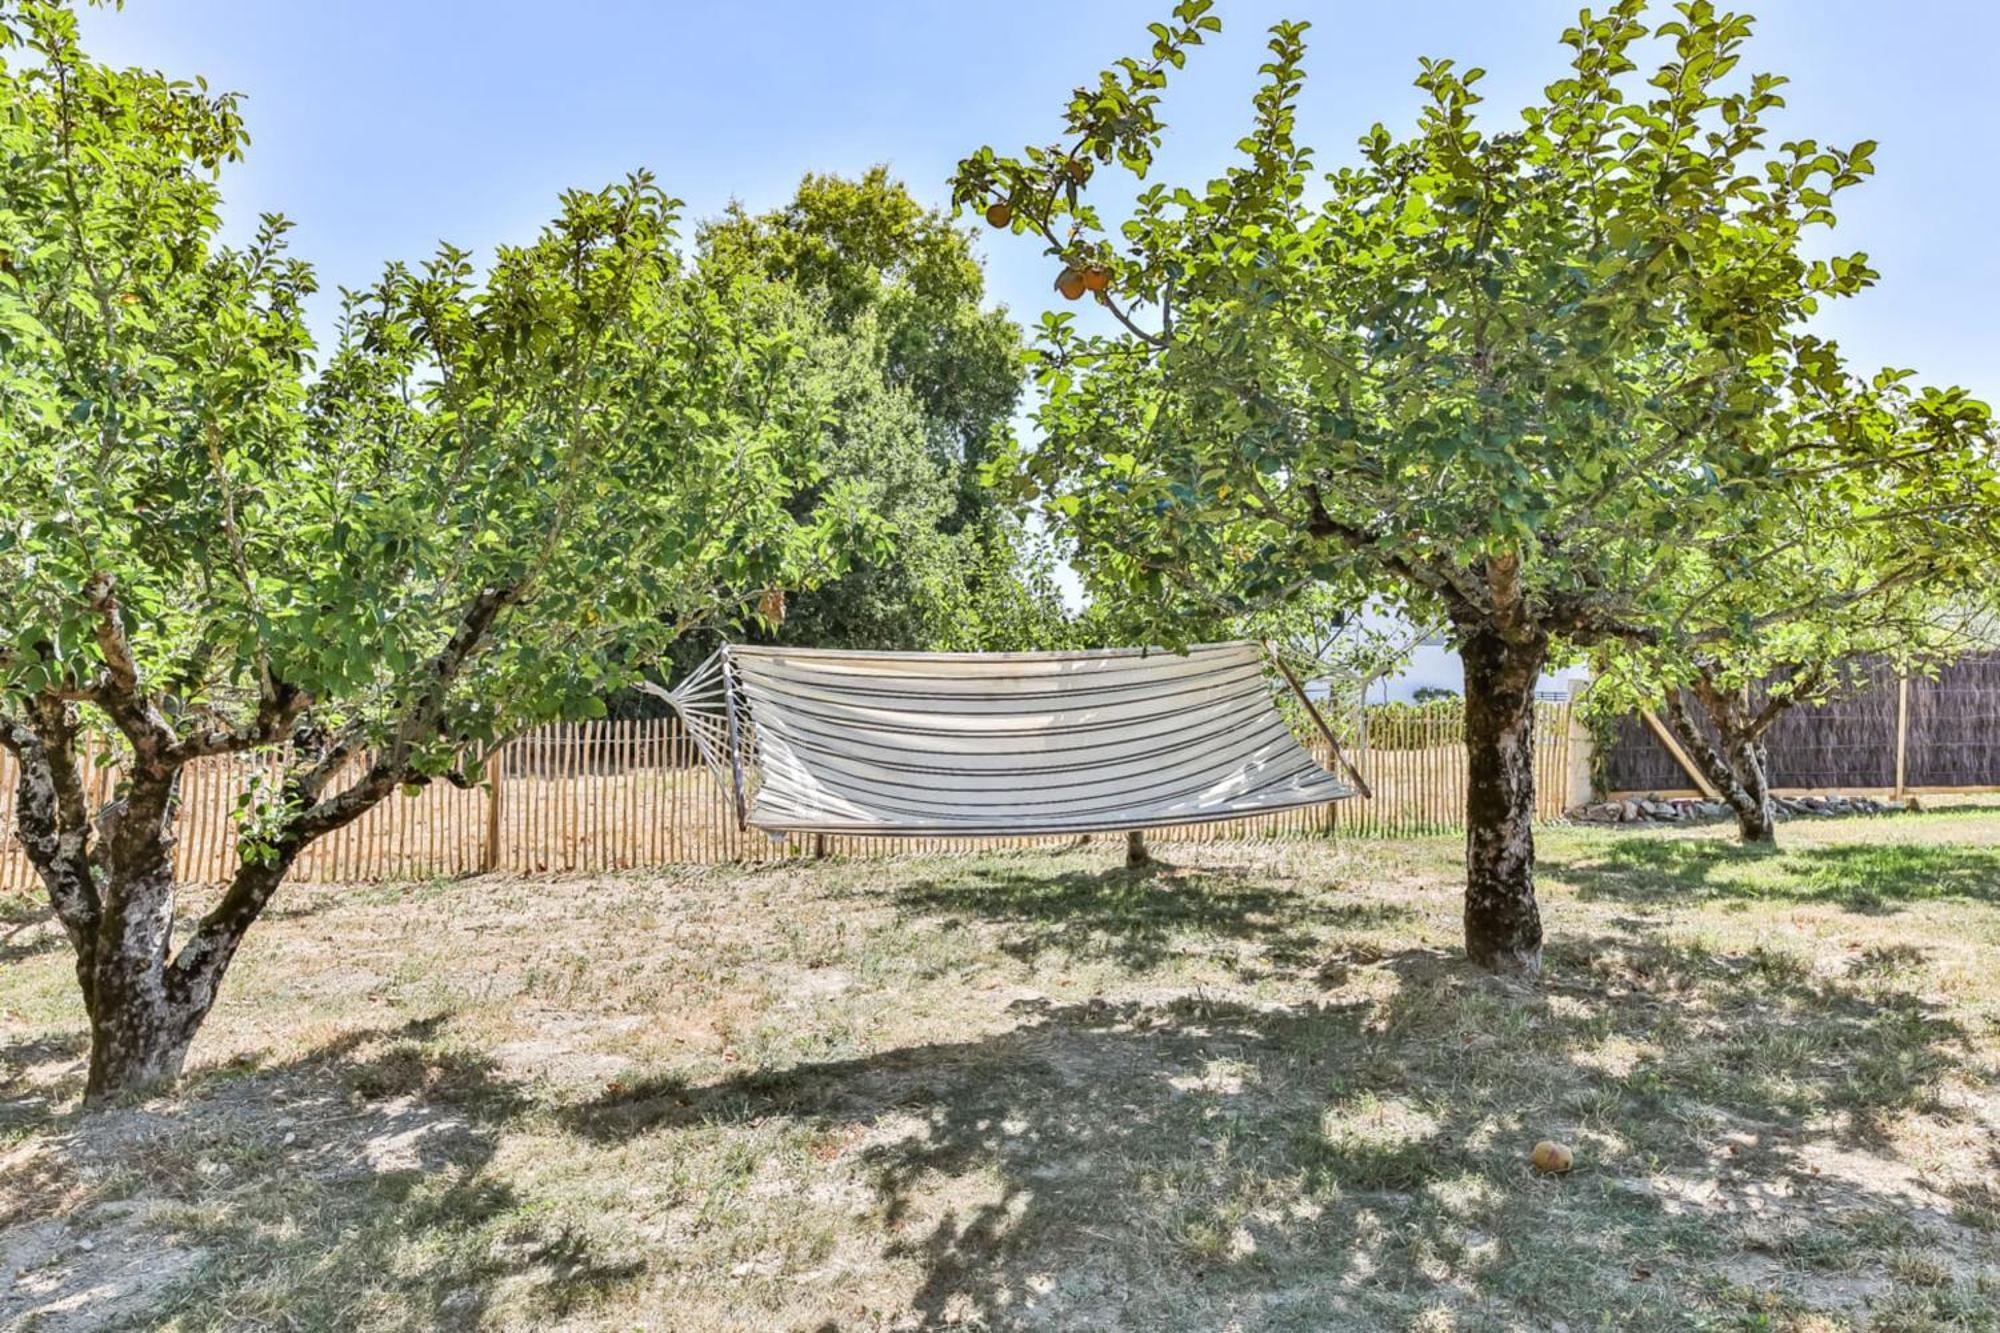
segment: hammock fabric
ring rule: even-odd
[[[1227,820],[1320,804],[1353,795],[1304,750],[1269,699],[1259,644],[1240,642],[1199,646],[1182,655],[1136,649],[1072,653],[881,653],[729,646],[669,695],[716,775],[747,807],[747,823],[763,831],[891,836],[998,836],[1126,830]]]

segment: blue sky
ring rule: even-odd
[[[985,141],[1007,148],[1052,137],[1063,96],[1112,57],[1134,51],[1170,1],[815,0],[694,4],[588,0],[557,6],[502,0],[130,0],[125,10],[87,13],[86,35],[101,58],[162,68],[244,92],[254,145],[225,186],[239,230],[267,209],[296,219],[295,248],[318,265],[325,285],[365,283],[387,258],[419,259],[441,238],[480,249],[530,235],[563,187],[594,186],[645,165],[698,216],[737,198],[756,208],[780,203],[806,170],[857,172],[884,161],[922,197],[941,203],[956,158]],[[2000,128],[1990,100],[2000,48],[2000,6],[1977,0],[1764,0],[1748,65],[1792,76],[1783,136],[1880,140],[1877,179],[1847,196],[1833,245],[1869,251],[1883,283],[1823,322],[1859,363],[1913,366],[1925,380],[1964,383],[1990,400],[2000,393],[2000,227]],[[1285,15],[1314,20],[1302,133],[1332,166],[1371,122],[1407,126],[1418,102],[1410,83],[1420,53],[1487,67],[1488,113],[1500,124],[1563,67],[1557,33],[1576,16],[1577,0],[1407,0],[1403,3],[1221,1],[1227,31],[1193,61],[1167,103],[1173,128],[1165,178],[1207,178],[1242,132],[1266,24]],[[983,241],[995,297],[1029,319],[1049,301],[1050,268],[1028,240],[997,235]]]

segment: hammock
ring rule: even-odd
[[[735,798],[740,823],[768,832],[900,836],[1004,836],[1128,830],[1221,821],[1321,804],[1354,795],[1302,748],[1268,696],[1259,644],[1236,642],[1195,647],[1183,655],[1140,649],[1062,653],[898,653],[725,646],[673,690],[652,689],[673,705],[717,780]]]

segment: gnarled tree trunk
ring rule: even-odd
[[[170,928],[176,888],[169,865],[153,867],[149,853],[137,878],[114,860],[106,884],[106,901],[156,905],[165,924],[156,940],[149,930],[129,929],[121,941],[101,941],[94,978],[95,1001],[90,1005],[92,1038],[85,1101],[153,1088],[176,1081],[196,1035],[216,1001],[223,977],[256,913],[225,913],[226,904],[252,897],[260,908],[276,889],[296,855],[296,847],[280,849],[276,860],[240,867],[224,896],[223,904],[199,922],[178,955],[170,955],[165,933]],[[154,844],[170,856],[172,841],[170,829]]]
[[[377,764],[335,800],[303,809],[261,856],[241,866],[215,908],[193,926],[177,954],[172,948],[178,886],[173,872],[173,800],[180,763],[136,757],[120,798],[93,817],[84,792],[74,746],[77,732],[66,705],[53,705],[32,724],[0,722],[0,739],[21,761],[16,813],[23,848],[43,882],[75,951],[77,977],[90,1030],[86,1104],[171,1083],[179,1076],[196,1033],[211,1009],[235,951],[305,845],[365,811],[395,786],[394,775]],[[292,795],[306,794],[294,780]]]
[[[234,727],[202,721],[178,731],[143,685],[109,575],[97,575],[87,591],[98,618],[103,674],[91,683],[28,697],[21,716],[0,715],[0,743],[21,761],[17,818],[22,843],[76,952],[78,981],[92,1032],[86,1103],[175,1080],[240,943],[306,846],[362,816],[402,783],[428,783],[432,777],[410,764],[417,743],[440,733],[448,694],[462,667],[519,591],[517,586],[485,588],[471,598],[442,649],[428,662],[388,743],[348,785],[330,794],[325,790],[353,756],[357,730],[306,742],[306,733],[294,734],[295,759],[283,782],[282,805],[289,813],[243,863],[213,909],[192,926],[178,952],[172,950],[177,887],[173,874],[174,800],[180,773],[190,761],[278,744],[306,704],[299,692],[270,681],[254,717]],[[93,819],[78,764],[78,699],[86,700],[107,716],[131,746],[122,796]]]
[[[1463,635],[1460,647],[1465,676],[1465,739],[1468,755],[1466,890],[1464,916],[1467,953],[1472,960],[1500,971],[1539,972],[1543,936],[1534,883],[1534,802],[1533,691],[1546,659],[1547,639],[1537,632],[1510,638],[1490,628],[1475,628]]]
[[[1715,739],[1695,724],[1680,690],[1668,690],[1663,702],[1666,725],[1692,761],[1729,806],[1737,821],[1740,841],[1747,845],[1776,845],[1776,816],[1762,736],[1789,701],[1778,697],[1755,709],[1745,692],[1723,688],[1704,676],[1698,676],[1691,689],[1715,730]]]
[[[69,704],[45,698],[32,699],[24,720],[0,717],[0,744],[17,757],[18,777],[15,807],[16,832],[25,854],[44,882],[54,912],[72,947],[76,974],[88,1011],[94,1007],[93,975],[100,905],[90,854],[89,817],[85,787],[76,752],[77,720]]]
[[[212,1005],[228,952],[232,952],[250,919],[236,919],[220,930],[206,922],[177,960],[170,955],[178,885],[173,876],[173,803],[178,763],[136,762],[120,798],[97,813],[90,810],[77,753],[78,726],[69,704],[38,698],[29,710],[30,722],[0,722],[0,741],[18,758],[17,825],[24,850],[42,880],[75,953],[77,978],[90,1031],[86,1102],[172,1082],[182,1070],[191,1042]],[[232,894],[253,883],[272,890],[292,857],[282,854],[278,861],[243,867]]]
[[[1729,802],[1737,819],[1740,839],[1743,843],[1774,845],[1776,840],[1776,810],[1771,794],[1764,746],[1760,740],[1738,741],[1733,747],[1731,766],[1739,778],[1729,791]]]
[[[101,913],[90,985],[91,1046],[86,1099],[168,1082],[178,1077],[190,1042],[203,1014],[191,1013],[170,991],[168,971],[177,889],[172,866],[175,770],[144,758],[136,759],[123,797],[98,821],[102,844]]]

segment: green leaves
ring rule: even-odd
[[[1871,173],[1874,144],[1764,143],[1783,79],[1742,72],[1751,21],[1704,4],[1681,5],[1656,29],[1658,65],[1642,72],[1634,58],[1649,35],[1641,0],[1625,0],[1565,31],[1572,68],[1514,123],[1484,124],[1479,70],[1423,59],[1415,80],[1425,102],[1411,130],[1368,129],[1358,164],[1324,174],[1310,191],[1311,151],[1293,139],[1305,49],[1299,25],[1273,27],[1237,163],[1204,186],[1146,186],[1114,240],[1059,173],[1113,133],[1104,99],[1068,108],[1069,148],[969,154],[954,181],[963,202],[1002,197],[1063,263],[1106,263],[1111,326],[1046,317],[1040,329],[1041,443],[1021,458],[1029,492],[1062,497],[1050,509],[1095,594],[1168,624],[1193,603],[1236,607],[1340,575],[1468,625],[1602,644],[1656,620],[1664,594],[1710,550],[1782,545],[1800,513],[1817,511],[1830,474],[1798,471],[1796,450],[1816,433],[1842,441],[1833,472],[1859,474],[1871,494],[1893,455],[1927,430],[1965,456],[1976,428],[1926,423],[1919,405],[1857,392],[1837,350],[1802,331],[1823,302],[1860,291],[1877,279],[1863,254],[1811,260],[1801,253],[1805,228],[1831,223],[1838,195]],[[1135,123],[1149,158],[1164,128],[1151,75]],[[1137,99],[1136,70],[1127,60],[1101,76]]]
[[[678,204],[647,175],[566,196],[543,231],[484,260],[448,244],[423,264],[390,264],[368,288],[344,294],[338,337],[322,357],[300,315],[314,275],[287,252],[289,223],[272,215],[241,250],[219,243],[217,169],[245,142],[233,98],[150,74],[98,66],[77,50],[67,9],[33,5],[5,24],[41,58],[0,72],[8,114],[0,117],[0,334],[10,341],[0,372],[0,606],[0,710],[32,692],[95,698],[108,665],[87,588],[115,588],[142,692],[177,733],[290,715],[301,698],[309,734],[402,751],[416,775],[443,773],[459,750],[535,720],[602,709],[601,696],[644,668],[693,625],[738,613],[766,590],[820,582],[839,570],[851,549],[880,546],[869,499],[844,480],[826,481],[837,394],[808,363],[825,326],[819,310],[762,274],[693,275],[677,253]],[[269,848],[271,816],[246,822],[246,856]],[[955,282],[948,263],[924,281]]]

